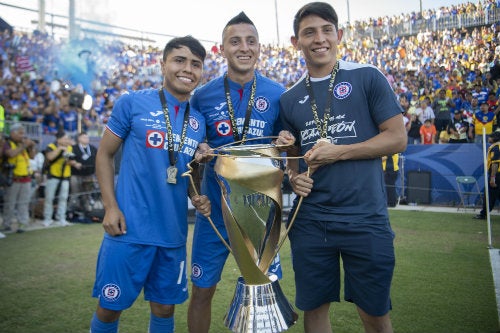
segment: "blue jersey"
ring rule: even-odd
[[[224,86],[224,75],[209,82],[195,92],[191,100],[192,105],[203,114],[206,124],[207,141],[210,147],[216,148],[234,141],[233,132],[227,104]],[[282,128],[279,122],[279,99],[284,90],[283,86],[255,72],[256,84],[256,91],[246,138],[248,139],[266,136],[276,136]],[[232,81],[228,78],[231,100],[234,109],[238,133],[241,137],[243,129],[248,102],[251,94],[252,80],[243,86]],[[211,216],[214,222],[223,224],[220,206],[221,195],[220,188],[216,180],[213,168],[215,164],[215,159],[205,166],[201,192],[210,198],[212,206]],[[250,140],[248,144],[268,143],[272,140],[268,139],[261,142],[257,140]],[[203,218],[199,213],[199,218]]]
[[[60,118],[62,121],[63,127],[65,131],[72,132],[77,131],[78,127],[78,115],[76,111],[75,110],[71,110],[68,112],[60,112]]]
[[[385,196],[380,194],[385,188],[380,157],[375,159],[341,161],[323,166],[314,172],[312,176],[314,183],[312,192],[304,199],[297,218],[327,221],[366,222],[376,220],[383,221],[387,219]],[[363,142],[379,134],[379,125],[390,118],[403,112],[386,78],[376,67],[347,62],[339,60],[340,67],[334,82],[333,95],[330,115],[328,123],[327,136],[333,144],[347,145]],[[292,132],[301,148],[301,156],[310,150],[320,137],[311,108],[310,100],[304,77],[281,96],[280,108],[283,129]],[[329,76],[323,79],[310,79],[317,105],[319,119],[322,120],[328,95]],[[300,159],[300,172],[305,172],[308,166]]]
[[[180,177],[187,169],[187,164],[191,161],[198,144],[205,139],[205,120],[195,108],[191,107],[188,120],[187,134],[180,152],[179,147],[187,102],[180,102],[173,96],[164,90],[172,126],[175,156],[176,160],[175,164],[178,169],[177,184],[167,184],[167,169],[170,165],[165,117],[157,90],[147,89],[122,95],[116,102],[106,128],[123,140],[122,149],[122,158],[116,188],[116,200],[126,219],[127,233],[119,237],[105,236],[121,241],[167,247],[177,247],[185,245],[187,234],[188,189],[189,181],[187,177]]]

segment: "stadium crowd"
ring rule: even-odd
[[[466,28],[425,29],[414,35],[389,35],[389,28],[403,22],[414,22],[418,20],[428,28],[435,18],[465,14],[480,22],[488,22],[488,16],[494,17],[500,1],[486,0],[475,3],[469,2],[442,8],[360,21],[344,27],[347,36],[340,48],[341,59],[376,65],[385,74],[407,113],[408,129],[424,124],[426,118],[430,118],[438,133],[444,130],[441,140],[446,143],[451,132],[447,129],[457,109],[470,126],[466,132],[468,142],[473,142],[475,133],[481,133],[483,124],[489,133],[496,128],[496,116],[486,124],[476,121],[474,114],[486,102],[490,111],[496,114],[499,94],[500,24],[484,24]],[[31,33],[11,32],[6,29],[0,37],[0,112],[4,109],[5,119],[41,123],[45,134],[55,133],[60,126],[67,132],[76,134],[79,112],[82,117],[82,130],[98,135],[111,111],[115,99],[124,91],[160,86],[161,78],[159,63],[161,47],[142,47],[115,42],[107,43],[84,39],[74,44],[55,40],[47,34],[36,30]],[[262,45],[262,55],[257,68],[265,75],[289,88],[303,73],[305,64],[299,53],[290,46]],[[225,62],[215,44],[206,58],[203,84],[225,71]],[[70,99],[75,94],[91,94],[94,99],[92,107],[85,111]],[[372,38],[374,31],[382,31],[381,38]],[[415,140],[410,139],[410,143],[419,143],[421,138],[418,134]],[[79,52],[72,55],[68,52],[68,47]],[[442,100],[439,94],[441,90],[446,91]]]

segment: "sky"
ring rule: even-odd
[[[220,42],[222,29],[227,21],[243,10],[250,18],[258,29],[261,43],[287,45],[293,32],[292,27],[293,16],[299,8],[311,0],[185,0],[181,1],[163,0],[74,0],[76,17],[139,30],[177,36],[191,35],[206,42]],[[374,17],[419,11],[421,5],[424,10],[454,4],[468,2],[460,0],[339,0],[337,1],[328,1],[336,10],[341,24],[349,21],[364,20]],[[37,19],[37,14],[6,6],[11,5],[33,9],[37,9],[40,0],[0,0],[0,17],[15,27],[21,27],[30,32],[37,26],[30,22]],[[68,16],[69,0],[45,0],[46,12]],[[161,44],[167,41],[169,37],[157,37],[157,41]]]

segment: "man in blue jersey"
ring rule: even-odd
[[[131,306],[143,288],[145,299],[149,301],[151,311],[148,333],[174,332],[174,307],[188,299],[188,287],[186,269],[186,252],[188,197],[189,182],[187,178],[180,176],[194,156],[199,144],[205,137],[205,121],[201,114],[189,104],[190,93],[200,82],[206,51],[199,41],[190,36],[171,39],[164,49],[161,68],[164,79],[162,89],[149,89],[126,93],[117,100],[97,152],[96,169],[105,209],[103,225],[106,232],[98,256],[93,296],[99,299],[97,309],[91,321],[91,333],[117,332],[120,313]],[[191,199],[194,206],[203,214],[210,215],[210,204],[207,197],[192,194]],[[122,157],[116,187],[114,181],[114,155],[122,146]]]
[[[296,306],[304,312],[304,332],[332,332],[329,316],[330,303],[340,301],[340,257],[345,271],[345,300],[355,303],[366,332],[393,332],[389,312],[391,307],[390,288],[395,261],[392,230],[389,222],[381,157],[403,151],[406,146],[407,138],[402,116],[402,110],[388,82],[376,67],[337,60],[337,51],[343,32],[338,29],[338,17],[331,5],[323,2],[313,2],[302,7],[294,17],[292,44],[302,52],[308,71],[295,85],[282,95],[280,102],[280,112],[284,131],[280,134],[279,145],[295,141],[293,154],[305,157],[300,160],[288,160],[287,167],[291,184],[296,194],[304,198],[289,235],[296,286]],[[299,200],[294,201],[294,212]]]
[[[213,148],[232,143],[260,137],[267,137],[279,134],[279,98],[284,89],[281,85],[261,75],[254,69],[260,54],[260,48],[258,32],[252,21],[242,12],[230,20],[223,30],[220,51],[227,61],[227,73],[211,81],[196,91],[191,100],[192,105],[202,113],[206,122],[208,145]],[[211,303],[229,252],[219,238],[209,222],[203,215],[197,214],[193,239],[191,280],[193,284],[188,313],[188,327],[190,332],[195,333],[208,332],[211,320]],[[221,210],[221,191],[214,171],[215,159],[205,164],[201,192],[208,195],[212,205],[211,218],[222,236],[228,241]],[[281,269],[278,256],[269,269],[269,273],[281,276]],[[268,143],[272,140],[268,139],[246,141],[250,144]]]

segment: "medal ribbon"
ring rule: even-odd
[[[339,68],[339,62],[337,61],[335,66],[331,74],[331,77],[329,82],[328,91],[329,98],[327,99],[327,103],[325,107],[324,115],[323,120],[323,125],[321,128],[321,122],[318,115],[317,106],[316,102],[310,82],[309,72],[306,76],[305,80],[306,88],[308,92],[310,99],[311,108],[316,126],[321,137],[326,139],[327,135],[328,123],[330,115],[333,97],[333,88],[335,78]]]
[[[243,129],[241,139],[238,132],[236,121],[235,113],[231,99],[228,79],[227,77],[227,72],[224,77],[224,84],[226,99],[227,104],[232,128],[234,141],[242,141],[241,144],[244,144],[249,127],[249,123],[252,109],[254,101],[256,90],[256,79],[255,75],[252,84],[250,98],[247,107]]]
[[[166,124],[167,131],[168,149],[170,164],[172,166],[176,165],[176,160],[174,156],[174,151],[173,132],[168,110],[167,103],[166,99],[164,95],[163,88],[159,88],[159,95],[161,102]],[[190,105],[188,101],[185,112],[183,123],[182,132],[179,145],[178,152],[180,152],[182,148],[187,134],[187,130],[188,120],[190,109]]]
[[[87,160],[91,155],[90,145],[86,145],[88,146],[84,148],[81,144],[78,144],[79,148],[82,153],[82,158],[83,160]]]

